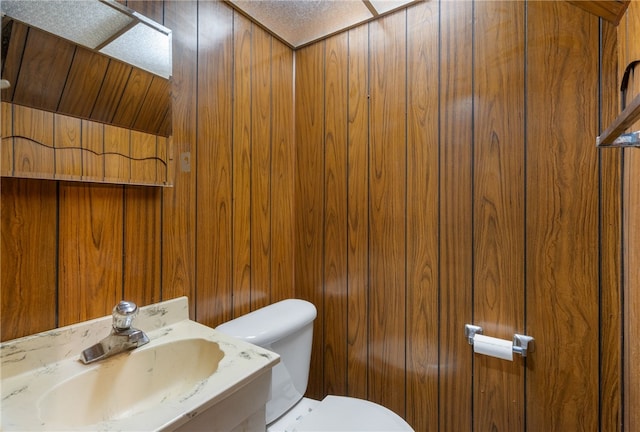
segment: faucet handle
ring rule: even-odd
[[[132,302],[124,301],[120,301],[113,309],[112,313],[113,321],[112,325],[114,329],[125,330],[131,328],[133,320],[137,314],[138,308],[136,304]]]

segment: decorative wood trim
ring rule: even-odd
[[[125,184],[172,186],[171,166],[173,160],[169,138],[126,129],[40,110],[2,102],[3,124],[7,124],[7,131],[2,136],[1,156],[2,160],[0,175],[6,177],[34,178],[59,180]]]

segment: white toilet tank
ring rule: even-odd
[[[267,425],[275,420],[297,403],[303,396],[307,388],[313,333],[313,322],[317,314],[315,306],[307,301],[295,299],[289,299],[278,302],[237,318],[218,326],[216,330],[275,352],[281,356],[281,362],[272,369],[272,394],[266,408],[266,419]]]

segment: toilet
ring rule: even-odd
[[[308,431],[337,432],[376,431],[385,432],[413,430],[401,417],[383,406],[357,398],[330,395],[319,401],[303,397],[307,389],[313,332],[313,323],[317,314],[315,306],[307,301],[296,299],[288,299],[262,308],[218,326],[216,330],[277,353],[281,358],[281,362],[272,369],[272,382],[271,395],[266,407],[267,432],[303,432]]]

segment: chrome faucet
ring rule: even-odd
[[[132,327],[132,323],[139,310],[134,302],[121,301],[114,308],[112,313],[113,319],[111,333],[98,343],[82,351],[81,356],[83,363],[87,364],[110,357],[116,354],[139,347],[149,342],[149,339],[143,331]]]

